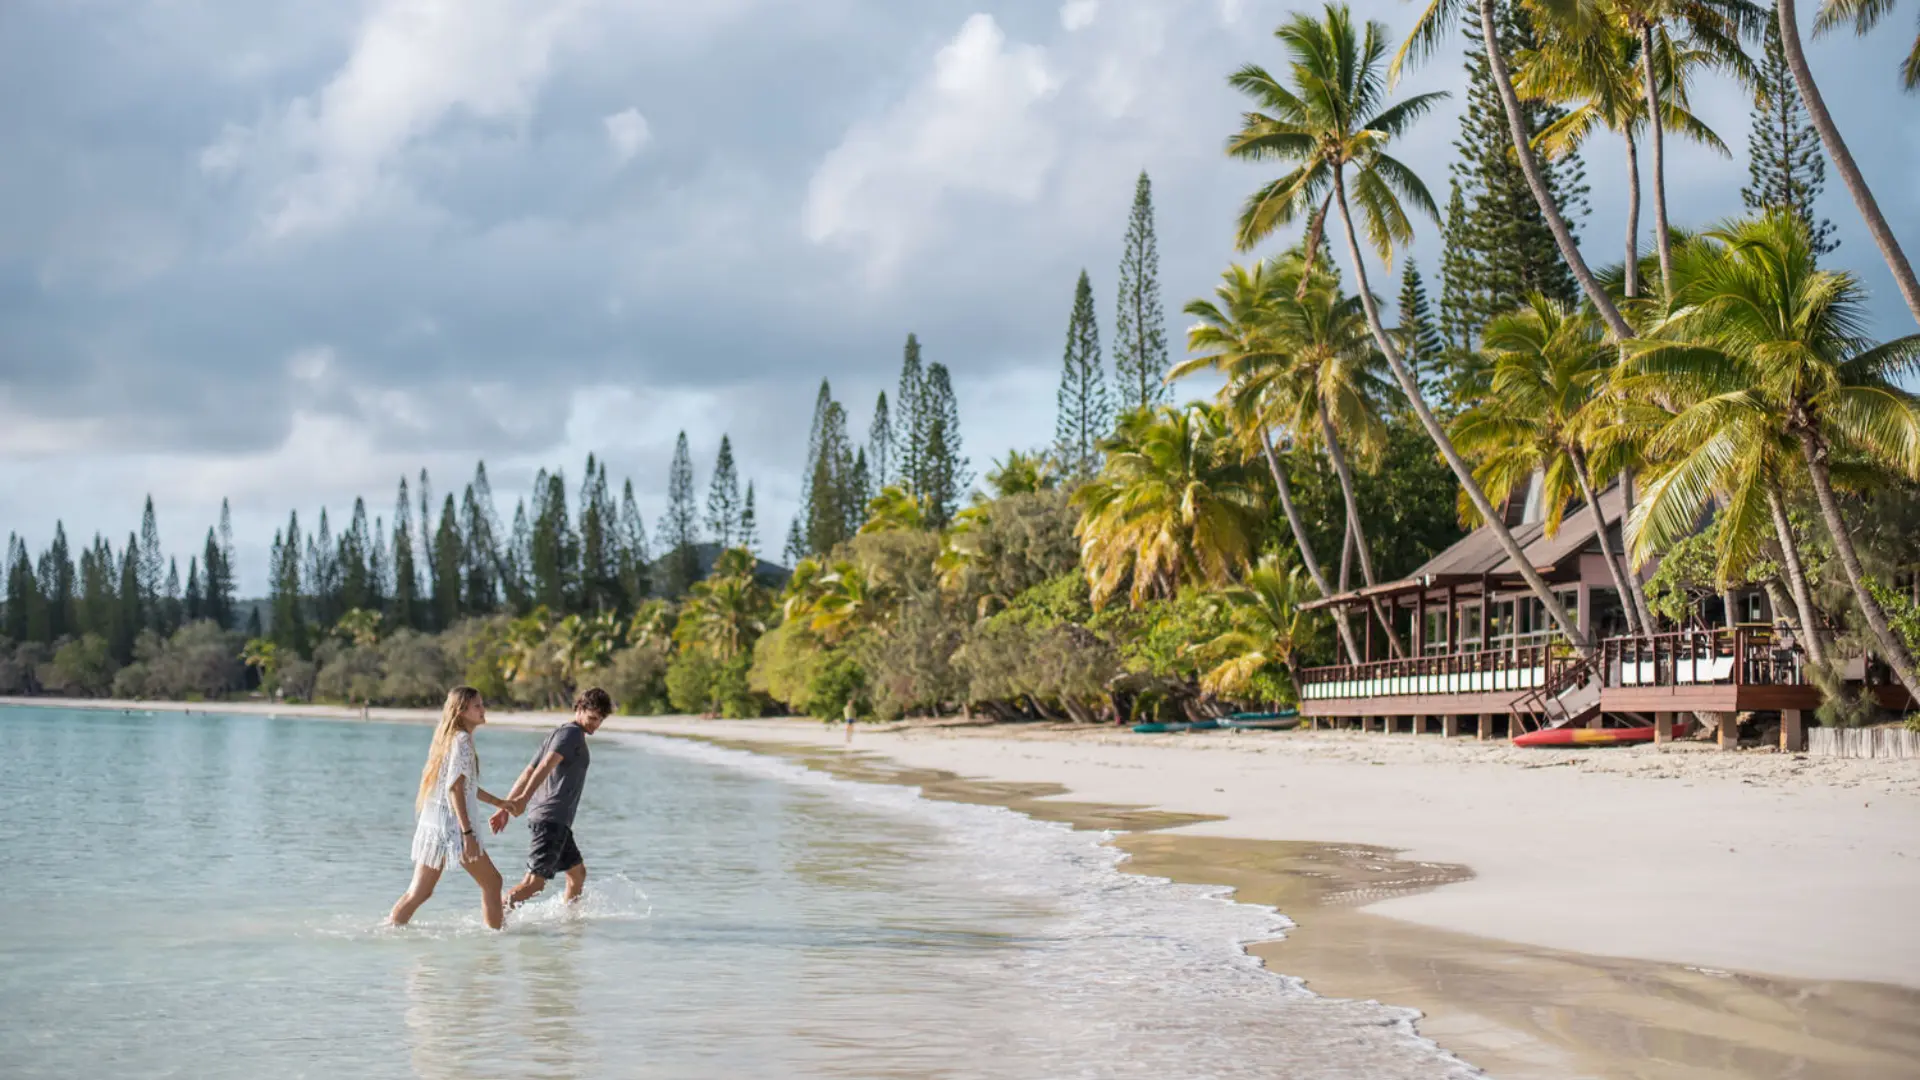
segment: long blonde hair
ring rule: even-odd
[[[468,729],[463,726],[464,713],[471,704],[481,699],[481,693],[473,687],[462,685],[450,690],[444,703],[441,718],[436,727],[422,775],[416,802],[416,815],[424,807],[438,785],[443,767],[452,746],[455,734]]]

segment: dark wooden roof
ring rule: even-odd
[[[1374,597],[1413,592],[1489,578],[1514,579],[1522,573],[1491,529],[1482,526],[1432,558],[1406,578],[1325,597],[1301,606],[1308,610],[1357,602]],[[1525,522],[1508,527],[1533,567],[1547,576],[1562,570],[1571,571],[1580,553],[1594,544],[1596,533],[1595,514],[1583,504],[1564,519],[1553,537],[1546,536],[1543,521]],[[1620,542],[1622,516],[1626,509],[1623,489],[1617,483],[1599,494],[1600,509],[1616,551]]]

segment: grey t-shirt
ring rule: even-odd
[[[525,816],[531,821],[549,822],[571,827],[581,795],[590,759],[585,731],[576,723],[568,722],[556,728],[549,734],[534,758],[535,767],[551,753],[558,753],[562,758],[530,798]]]

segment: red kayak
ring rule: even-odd
[[[1652,742],[1655,737],[1655,727],[1648,726],[1628,728],[1569,728],[1536,730],[1514,737],[1511,742],[1517,746],[1615,745]]]

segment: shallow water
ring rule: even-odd
[[[0,708],[0,851],[13,883],[0,925],[0,1076],[13,1077],[912,1077],[993,1080],[1018,1077],[1442,1077],[1472,1072],[1413,1034],[1405,1010],[1319,998],[1255,964],[1239,946],[1283,932],[1285,919],[1210,891],[1121,873],[1102,838],[992,807],[925,801],[906,788],[838,781],[778,760],[673,740],[601,733],[576,831],[590,871],[588,899],[575,910],[546,898],[511,916],[504,934],[480,926],[477,888],[455,869],[408,929],[378,925],[407,880],[412,795],[429,732],[416,726]],[[537,744],[538,733],[487,728],[477,738],[486,787],[504,790]],[[526,829],[516,822],[489,849],[510,880],[523,863]]]

